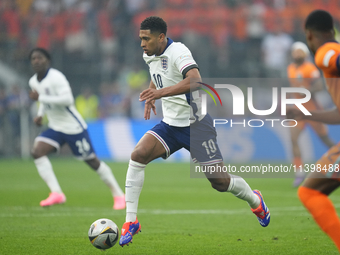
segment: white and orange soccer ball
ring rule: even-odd
[[[90,241],[94,247],[98,248],[103,250],[108,249],[114,246],[118,240],[119,236],[119,230],[116,224],[112,221],[108,219],[99,219],[92,223],[90,228],[88,232],[88,236]]]

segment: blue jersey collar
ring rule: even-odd
[[[164,54],[164,53],[169,46],[174,42],[171,38],[166,38],[168,39],[167,44],[164,50],[160,55]]]
[[[45,78],[46,78],[46,77],[50,70],[50,67],[49,67],[46,72],[45,74],[40,81],[39,81],[38,77],[38,73],[37,76],[37,80],[40,82]]]

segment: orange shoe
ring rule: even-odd
[[[56,192],[52,192],[47,199],[43,200],[40,202],[40,206],[44,207],[46,206],[50,206],[56,204],[62,204],[66,202],[66,198],[64,194],[62,192],[61,194]]]
[[[270,213],[268,208],[264,202],[263,197],[260,191],[258,190],[253,190],[253,193],[259,197],[260,201],[260,205],[255,209],[251,209],[254,214],[256,215],[259,222],[262,227],[267,227],[270,222]]]
[[[113,209],[116,210],[120,210],[125,209],[126,205],[125,200],[125,195],[122,196],[114,197],[114,202]]]
[[[129,245],[129,243],[132,243],[132,237],[139,232],[141,232],[141,226],[138,220],[137,218],[135,222],[125,222],[122,227],[120,240],[119,242],[120,246]]]

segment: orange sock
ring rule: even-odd
[[[314,219],[320,227],[333,241],[337,247],[340,252],[340,221],[337,215],[337,213],[333,205],[328,196],[316,190],[304,187],[300,187],[298,190],[298,195],[300,199],[303,204],[309,211],[312,215]]]
[[[297,167],[295,168],[300,168],[301,164],[302,166],[302,161],[300,157],[294,157],[293,162],[293,164]]]

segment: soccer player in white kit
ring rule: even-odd
[[[201,79],[198,67],[189,49],[181,43],[175,42],[166,37],[167,25],[160,17],[151,16],[145,19],[141,24],[139,36],[141,40],[141,46],[144,51],[143,57],[149,68],[151,79],[149,88],[140,93],[140,101],[145,101],[144,119],[148,120],[152,110],[156,115],[155,100],[161,98],[164,117],[162,121],[146,133],[137,144],[131,155],[126,180],[126,221],[122,227],[120,242],[121,247],[128,244],[132,241],[132,237],[142,229],[137,217],[138,202],[144,181],[144,170],[147,164],[153,160],[160,157],[166,158],[179,149],[184,148],[190,151],[193,160],[203,166],[218,166],[223,167],[223,159],[216,140],[216,131],[213,125],[213,121],[209,114],[200,117],[200,102],[198,96],[198,91],[190,92],[190,86],[199,87]],[[223,172],[217,174],[212,178],[208,178],[213,188],[221,192],[229,192],[248,203],[262,226],[266,227],[270,221],[270,214],[261,194],[258,190],[252,191],[243,178],[235,176]],[[212,145],[210,149],[205,146],[207,142]]]
[[[40,176],[45,181],[51,192],[48,198],[40,202],[40,206],[50,206],[56,204],[61,204],[66,202],[66,198],[61,188],[55,175],[50,161],[47,156],[50,152],[58,151],[63,144],[67,143],[70,147],[73,153],[78,159],[83,160],[93,169],[110,189],[114,199],[114,210],[125,209],[125,198],[124,194],[111,171],[110,167],[98,159],[95,153],[89,136],[87,130],[87,126],[85,122],[74,106],[74,100],[69,83],[64,75],[59,71],[50,67],[51,56],[45,49],[39,48],[35,48],[30,53],[29,58],[33,69],[36,73],[29,79],[29,85],[31,89],[30,98],[40,103],[37,116],[34,120],[36,125],[41,126],[42,122],[42,118],[46,113],[48,120],[48,129],[44,131],[35,139],[33,148],[31,153]]]

